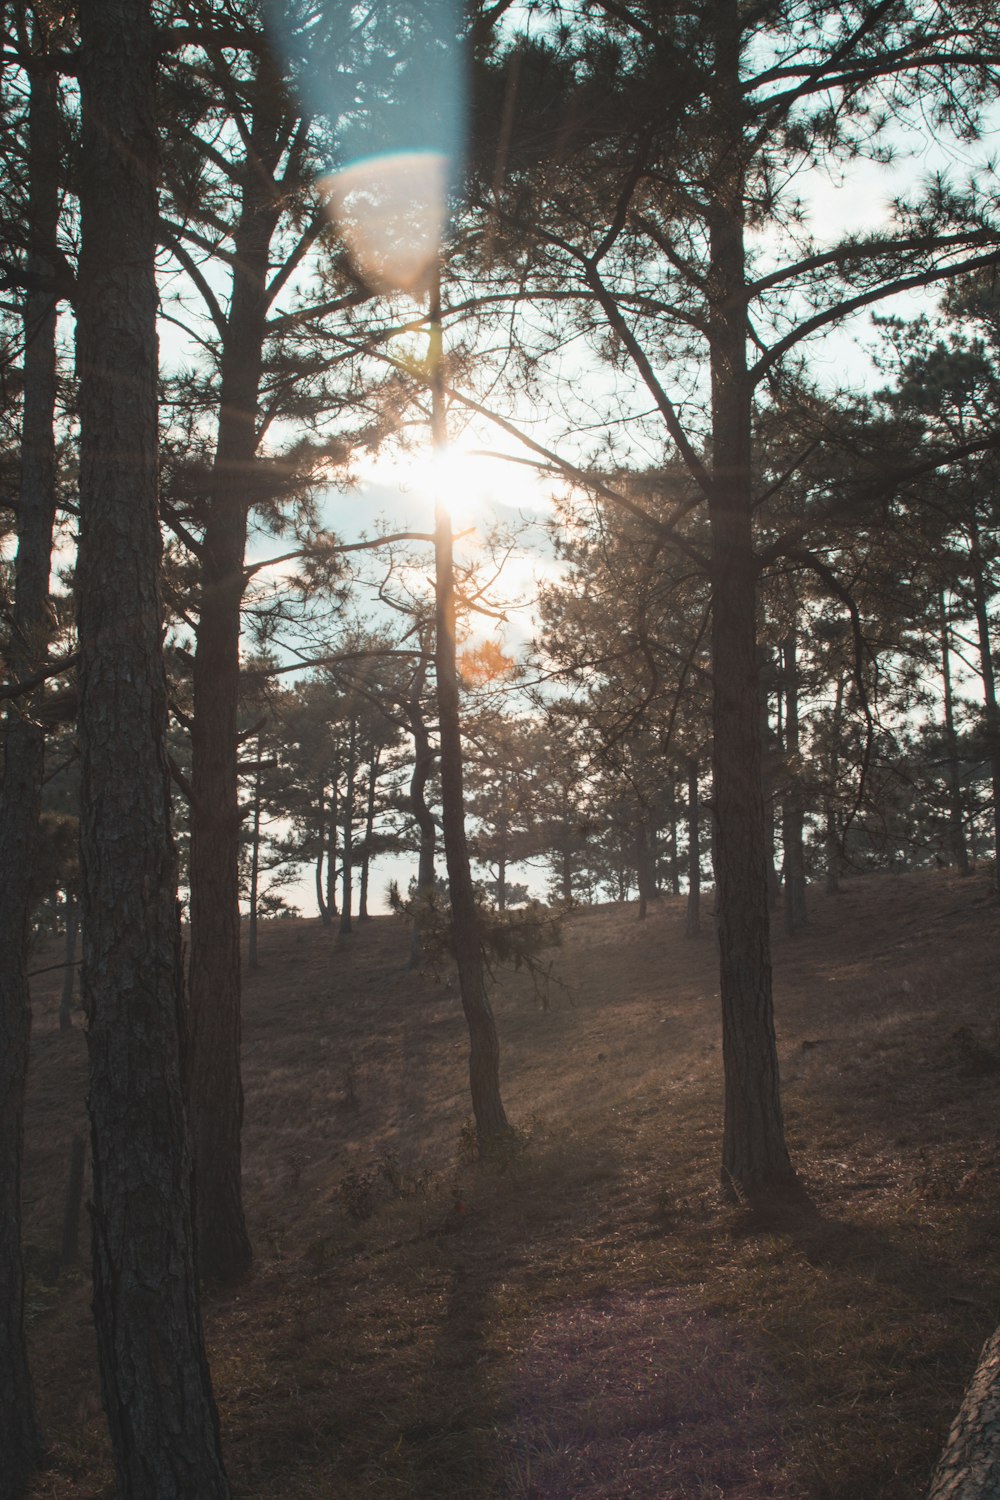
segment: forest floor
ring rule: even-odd
[[[245,1500],[920,1500],[982,1342],[1000,1320],[1000,1067],[997,1044],[1000,908],[984,876],[940,872],[852,879],[836,899],[810,891],[810,928],[794,940],[775,932],[776,1008],[789,1143],[816,1210],[770,1226],[719,1199],[721,1064],[714,934],[685,940],[681,902],[665,899],[639,924],[634,906],[585,909],[568,919],[555,969],[571,988],[542,1007],[521,975],[505,978],[495,994],[507,1110],[523,1134],[502,1164],[470,1160],[464,1028],[454,982],[407,971],[408,935],[396,917],[375,918],[344,940],[312,920],[282,920],[262,928],[260,970],[245,981],[245,1184],[256,1269],[238,1290],[205,1298],[206,1332],[234,1497]],[[113,1493],[96,1373],[86,1266],[57,1270],[71,1136],[85,1131],[85,1038],[57,1032],[58,972],[34,980],[35,1027],[25,1161],[31,1357],[52,1462],[31,1493],[39,1500],[97,1500]]]

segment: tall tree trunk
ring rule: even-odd
[[[170,828],[170,780],[165,745],[167,717],[159,578],[161,543],[157,511],[157,293],[154,275],[157,223],[154,75],[157,42],[148,0],[90,0],[81,10],[80,83],[83,113],[80,194],[82,226],[77,332],[80,379],[80,538],[77,579],[80,662],[81,838],[84,946],[83,993],[88,1020],[93,1186],[94,1307],[100,1371],[120,1493],[132,1500],[222,1500],[228,1493],[201,1330],[191,1213],[191,1166],[185,1132],[181,1061],[182,990],[176,859]]]
[[[61,1033],[71,1029],[72,1004],[75,988],[76,966],[76,955],[79,923],[78,906],[75,893],[67,891],[66,898],[64,960],[64,970],[59,1010],[59,1024]]]
[[[30,875],[35,861],[44,759],[44,733],[34,716],[42,691],[8,709],[0,819],[0,1088],[0,1449],[0,1497],[18,1496],[43,1457],[24,1334],[24,1274],[21,1241],[21,1195],[24,1107],[31,1019],[27,964],[31,910]],[[49,631],[49,579],[55,506],[56,297],[50,285],[54,276],[59,182],[59,111],[55,72],[39,65],[31,74],[29,109],[29,272],[37,281],[25,301],[23,326],[25,339],[21,479],[17,516],[18,545],[8,664],[13,679],[28,677],[45,660]],[[35,41],[44,49],[44,39],[36,29]]]
[[[357,770],[357,723],[354,717],[350,720],[345,792],[343,808],[342,893],[342,905],[339,932],[344,935],[352,933],[353,875],[353,834],[355,791],[355,781]]]
[[[257,455],[257,412],[269,297],[267,286],[270,246],[279,216],[273,185],[283,118],[283,98],[268,60],[258,61],[239,222],[235,231],[231,301],[221,352],[218,434],[201,556],[201,594],[193,673],[192,786],[190,858],[191,914],[189,983],[191,1016],[190,1092],[199,1254],[202,1273],[211,1280],[230,1284],[250,1268],[252,1253],[243,1211],[241,1173],[242,1087],[240,1057],[241,1036],[238,755],[239,655],[250,478]]]
[[[804,810],[799,761],[800,746],[799,723],[797,648],[795,624],[785,638],[782,649],[782,683],[785,705],[785,741],[786,785],[783,805],[784,889],[785,928],[789,935],[796,934],[807,922],[803,823]]]
[[[438,495],[435,500],[435,658],[439,727],[443,834],[449,883],[455,951],[462,1004],[470,1039],[470,1089],[480,1151],[489,1153],[511,1132],[499,1090],[499,1043],[487,989],[477,909],[466,840],[459,693],[456,659],[454,566],[451,516]],[[440,284],[433,291],[431,312],[434,368],[432,399],[435,449],[442,452],[446,441],[441,347]]]
[[[998,708],[992,653],[987,591],[978,524],[974,516],[972,523],[970,556],[978,637],[981,673],[983,681],[986,737],[991,770],[991,783],[993,807],[993,838],[994,882],[1000,886],[1000,712]]]
[[[941,658],[949,816],[948,827],[948,844],[953,858],[963,876],[969,873],[969,858],[965,835],[959,764],[959,754],[954,712],[954,699],[950,663],[950,625],[944,589],[939,593],[939,637]]]
[[[747,324],[745,290],[743,167],[734,139],[742,131],[741,22],[738,0],[717,0],[713,124],[722,145],[712,173],[713,196],[709,222],[711,262],[709,284],[712,406],[712,481],[709,502],[711,537],[713,716],[713,772],[716,839],[717,904],[725,1082],[725,1110],[721,1178],[725,1191],[755,1199],[788,1193],[796,1181],[785,1144],[774,1028],[766,860],[766,824],[761,778],[760,707],[756,653],[757,567],[752,535],[751,425],[752,391],[746,363]]]
[[[688,894],[686,912],[686,935],[691,938],[700,934],[700,904],[701,870],[699,778],[699,763],[697,757],[692,756],[688,762],[687,828],[688,832]]]

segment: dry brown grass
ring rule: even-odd
[[[310,921],[273,923],[262,934],[263,969],[246,982],[246,1194],[258,1262],[247,1284],[206,1304],[206,1324],[234,1494],[244,1500],[780,1500],[911,1500],[921,1494],[981,1342],[1000,1318],[999,1074],[993,1070],[999,913],[982,880],[936,875],[858,879],[835,901],[813,894],[811,929],[793,941],[775,936],[777,1009],[789,1138],[816,1210],[769,1226],[722,1205],[714,1188],[719,1143],[720,1061],[713,937],[685,941],[679,904],[665,902],[640,926],[632,909],[602,908],[571,919],[559,967],[576,995],[541,1011],[523,985],[509,978],[496,996],[508,1110],[531,1138],[508,1163],[486,1166],[458,1160],[466,1108],[464,1033],[455,990],[406,971],[407,937],[390,918],[375,919],[344,944]],[[84,1124],[84,1037],[56,1033],[56,974],[38,980],[27,1164],[26,1239],[33,1245],[30,1311],[34,1367],[53,1463],[32,1493],[47,1500],[94,1500],[111,1492],[83,1272],[45,1281],[59,1229],[70,1136]]]

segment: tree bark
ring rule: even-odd
[[[985,1344],[976,1370],[965,1394],[962,1405],[953,1423],[943,1452],[931,1481],[928,1500],[1000,1500],[1000,1329]]]
[[[241,1032],[238,760],[239,652],[250,485],[258,448],[257,417],[269,296],[267,286],[270,246],[280,216],[272,178],[280,155],[283,96],[266,57],[258,62],[239,221],[234,236],[231,302],[221,351],[218,431],[201,557],[201,593],[193,672],[192,791],[190,858],[191,914],[189,979],[191,1022],[190,1092],[199,1254],[202,1273],[213,1281],[230,1284],[248,1271],[253,1257],[243,1211],[241,1173],[242,1090],[240,1055]]]
[[[44,762],[44,731],[34,717],[43,689],[8,709],[0,821],[0,1090],[0,1450],[0,1497],[17,1496],[44,1459],[24,1336],[24,1275],[21,1240],[21,1194],[24,1111],[31,1019],[27,964],[31,911],[30,875],[35,861]],[[55,73],[39,66],[31,75],[29,106],[29,271],[42,284],[26,296],[23,321],[25,342],[20,495],[17,516],[18,547],[15,568],[15,593],[8,662],[13,679],[28,678],[45,660],[49,631],[49,579],[55,506],[56,297],[47,282],[53,277],[59,186],[59,111]]]
[[[716,837],[717,905],[725,1083],[725,1108],[721,1179],[725,1192],[755,1200],[788,1194],[796,1181],[785,1144],[773,1012],[766,858],[766,830],[761,771],[759,680],[756,655],[757,567],[752,535],[751,429],[752,389],[747,371],[743,169],[738,141],[742,139],[741,28],[738,0],[719,0],[716,12],[716,54],[712,112],[720,148],[712,175],[714,199],[709,214],[711,265],[709,280],[712,410],[712,480],[709,502],[711,538],[713,714],[713,778]]]
[[[176,861],[170,826],[170,778],[165,747],[167,716],[159,577],[161,546],[157,509],[157,293],[154,275],[157,223],[154,75],[157,42],[148,0],[92,0],[81,9],[80,87],[83,111],[80,190],[82,233],[78,302],[78,366],[80,373],[80,540],[77,577],[80,667],[81,833],[84,950],[83,993],[88,1020],[93,1187],[94,1308],[102,1391],[109,1422],[120,1494],[132,1500],[223,1500],[228,1494],[200,1322],[191,1213],[191,1167],[185,1132],[181,1063],[182,985]]]

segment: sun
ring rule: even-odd
[[[414,512],[429,529],[435,502],[438,498],[450,514],[455,532],[485,534],[509,509],[536,503],[530,473],[500,456],[458,443],[434,454],[427,448],[391,451],[385,450],[363,466],[358,476],[361,487],[368,485],[395,492],[412,501]]]

